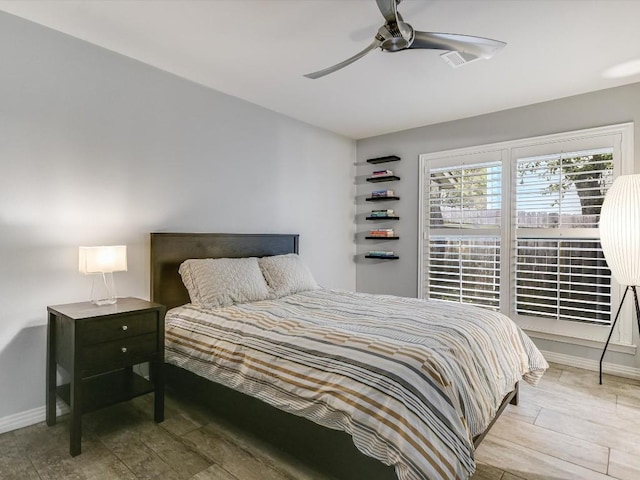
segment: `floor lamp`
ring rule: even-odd
[[[602,206],[599,225],[602,250],[612,274],[619,284],[626,286],[606,343],[600,359],[599,372],[599,383],[602,384],[602,365],[604,357],[627,294],[631,289],[633,293],[637,323],[640,333],[640,307],[638,299],[637,287],[640,283],[640,174],[619,176],[613,183],[606,195]]]

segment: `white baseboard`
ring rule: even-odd
[[[32,425],[46,420],[46,406],[36,407],[36,408],[1,418],[0,419],[0,434]],[[599,361],[548,351],[541,351],[547,361],[560,364],[597,372],[599,369]],[[640,380],[640,369],[632,367],[625,366],[604,362],[602,372],[622,377]],[[58,400],[56,406],[56,411],[58,416],[68,414],[70,411],[69,407],[63,402]]]
[[[580,368],[592,371],[599,371],[599,361],[595,360],[547,351],[540,351],[548,362],[550,362]],[[640,380],[640,369],[621,365],[604,362],[603,365],[603,373],[607,373],[613,375],[633,379]]]
[[[46,417],[46,406],[40,406],[26,411],[0,418],[0,434],[32,425],[45,421]],[[58,416],[67,414],[71,411],[68,406],[59,400],[56,405],[56,413]]]

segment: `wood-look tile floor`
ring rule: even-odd
[[[61,417],[55,427],[48,427],[43,423],[0,435],[0,479],[34,480],[77,479],[307,480],[329,480],[325,476],[220,422],[203,407],[172,395],[167,398],[166,420],[158,425],[152,421],[152,398],[147,396],[83,416],[83,453],[73,459],[68,453],[68,417]],[[517,480],[522,479],[569,480],[603,479],[640,480],[640,382],[605,375],[604,385],[599,386],[596,373],[554,364],[537,387],[522,386],[519,406],[509,406],[476,452],[478,469],[472,480]]]
[[[532,387],[522,381],[519,406],[509,406],[476,451],[477,471],[472,480],[564,479],[571,480],[609,479],[640,480],[640,382],[607,375],[603,376],[603,385],[598,385],[598,373],[559,365],[551,365],[538,386]]]

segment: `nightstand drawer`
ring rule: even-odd
[[[153,354],[157,353],[158,341],[157,333],[153,333],[96,344],[83,346],[80,351],[80,356],[79,360],[85,375],[91,375],[133,365],[147,361],[153,360]]]
[[[158,327],[157,323],[158,315],[153,312],[144,312],[137,314],[130,314],[118,317],[84,320],[78,324],[77,331],[79,344],[83,346],[137,336],[146,333],[156,332]]]

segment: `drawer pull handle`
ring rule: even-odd
[[[127,351],[127,347],[122,347],[121,349],[122,353],[126,353]]]
[[[126,325],[122,325],[121,329],[124,331],[128,330],[128,326]]]

